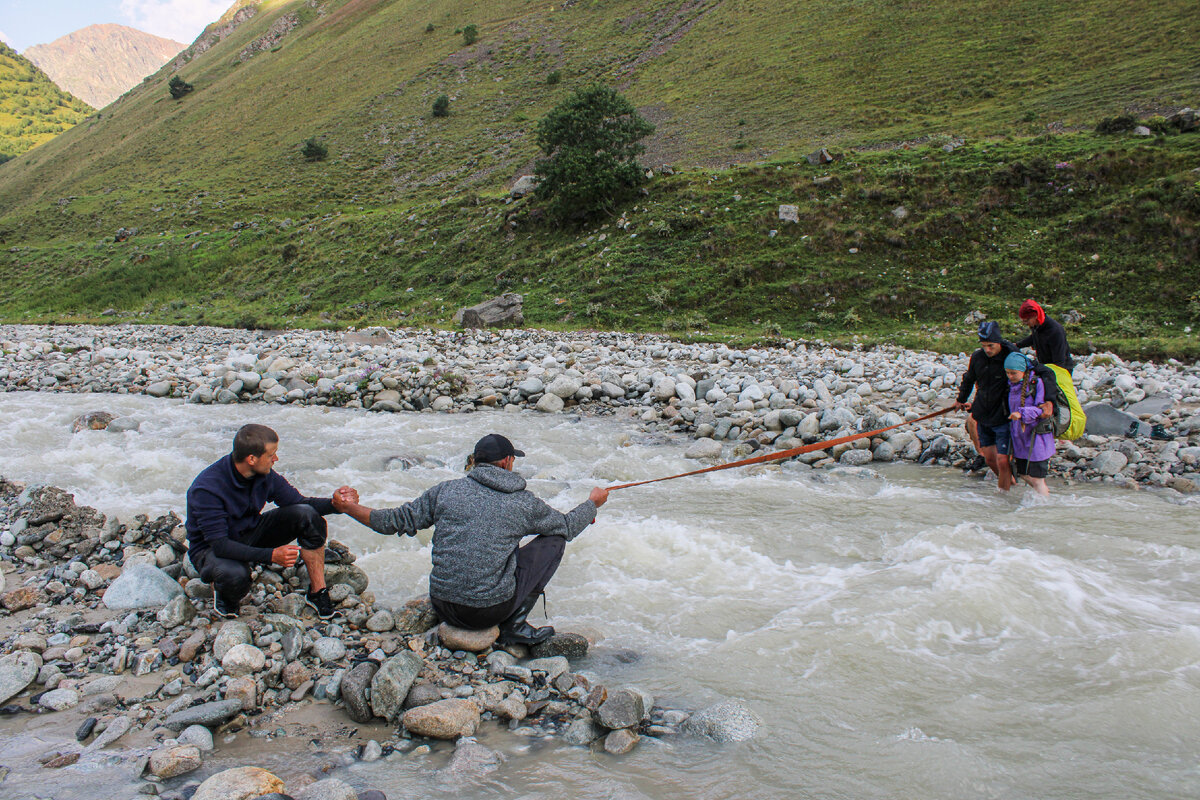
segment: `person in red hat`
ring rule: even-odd
[[[1069,372],[1073,370],[1074,364],[1067,341],[1065,330],[1059,322],[1048,317],[1042,307],[1032,299],[1026,299],[1017,312],[1022,323],[1030,328],[1030,334],[1016,343],[1016,347],[1020,349],[1033,346],[1037,361],[1043,364],[1053,364],[1061,367]]]

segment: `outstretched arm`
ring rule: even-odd
[[[335,510],[351,517],[365,526],[370,526],[370,515],[373,510],[360,504],[357,491],[344,485],[333,493],[332,503]]]
[[[434,513],[439,486],[435,486],[416,499],[397,508],[374,509],[361,505],[358,501],[357,493],[346,487],[335,492],[333,499],[334,509],[350,516],[357,521],[383,535],[415,535],[420,530],[431,526],[435,523]]]

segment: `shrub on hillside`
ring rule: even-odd
[[[549,85],[556,85],[560,83],[561,79],[561,70],[554,70],[547,75],[546,82]]]
[[[168,85],[171,96],[175,99],[180,99],[187,94],[193,91],[193,85],[183,81],[178,75],[174,75],[170,80]]]
[[[445,117],[449,115],[449,105],[450,101],[448,95],[442,94],[437,97],[434,102],[432,108],[432,113],[434,117]]]
[[[462,34],[464,45],[470,45],[474,43],[478,40],[479,35],[477,26],[474,24],[468,24],[462,28],[461,32]]]
[[[626,194],[645,180],[644,172],[635,158],[645,150],[640,140],[654,132],[654,126],[639,115],[631,103],[610,87],[594,85],[577,91],[553,109],[540,121],[536,130],[537,143],[547,157],[536,162],[535,173],[538,179],[536,196],[547,203],[548,215],[560,223],[568,219],[585,218],[610,209]]]
[[[314,138],[309,138],[303,143],[301,151],[304,159],[311,162],[322,161],[328,156],[328,149],[326,145]]]
[[[1138,124],[1137,118],[1130,114],[1124,114],[1101,120],[1096,127],[1096,132],[1102,134],[1113,134],[1125,132],[1133,130]]]

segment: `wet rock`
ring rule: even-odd
[[[560,656],[555,656],[544,658],[527,661],[524,665],[528,669],[547,673],[547,680],[552,681],[557,677],[569,671],[570,667],[568,660],[564,657]]]
[[[597,718],[601,725],[610,729],[619,729],[635,726],[642,720],[645,710],[643,698],[640,693],[627,689],[622,689],[611,693],[605,701],[597,708]]]
[[[264,653],[258,648],[249,644],[239,644],[230,648],[221,659],[222,668],[231,676],[238,677],[250,675],[261,670],[265,666],[266,658]]]
[[[246,766],[223,771],[210,777],[200,784],[190,800],[252,800],[271,793],[282,793],[285,787],[283,781],[271,773],[261,768]]]
[[[294,794],[295,800],[358,800],[357,791],[341,780],[334,778],[327,778],[305,787]]]
[[[158,622],[168,629],[174,628],[189,623],[196,615],[196,608],[185,595],[181,594],[172,598],[156,615]]]
[[[59,755],[45,762],[43,766],[49,769],[56,769],[72,765],[79,761],[81,755],[78,751]],[[1,782],[3,777],[0,777]]]
[[[414,734],[440,739],[454,739],[460,736],[468,736],[474,733],[480,721],[480,714],[476,705],[468,700],[455,698],[441,701],[405,711],[400,721],[406,729]]]
[[[75,737],[78,742],[84,742],[90,737],[96,726],[98,721],[96,717],[89,717],[82,722],[75,732]]]
[[[729,700],[714,705],[692,714],[682,726],[683,731],[692,735],[704,737],[719,742],[736,742],[745,741],[753,738],[761,726],[759,719],[745,707],[736,701]]]
[[[173,778],[193,771],[199,768],[202,763],[200,751],[197,747],[190,745],[179,745],[157,750],[151,753],[149,760],[149,770],[156,776],[163,779]]]
[[[179,711],[167,717],[162,724],[172,730],[179,731],[192,725],[203,725],[209,727],[222,724],[243,709],[241,699],[226,699],[222,700],[206,703]]]
[[[225,686],[224,693],[225,699],[238,701],[242,710],[250,711],[256,708],[258,704],[258,687],[256,681],[249,677],[239,677],[231,679]]]
[[[473,630],[458,628],[442,622],[438,628],[438,635],[444,646],[451,650],[462,650],[470,652],[480,652],[487,649],[493,645],[499,636],[499,628],[495,626],[481,630]]]
[[[40,655],[25,650],[0,657],[0,704],[6,703],[10,699],[25,690],[37,677],[43,663]]]
[[[436,702],[442,699],[441,692],[439,688],[435,685],[426,683],[413,686],[406,697],[403,707],[405,710]]]
[[[369,691],[374,675],[380,669],[378,665],[372,662],[365,662],[357,665],[348,671],[341,681],[341,697],[345,705],[348,715],[356,722],[363,724],[370,722],[374,715],[371,706]]]
[[[589,645],[586,637],[573,633],[557,633],[545,642],[533,646],[529,652],[532,657],[539,659],[561,656],[571,660],[577,660],[586,657]]]
[[[424,665],[422,659],[411,652],[403,652],[384,662],[372,678],[371,685],[371,707],[374,715],[393,722],[400,714],[406,696],[416,677]]]
[[[467,736],[461,738],[456,742],[455,749],[447,765],[442,772],[444,776],[462,779],[480,776],[493,771],[501,765],[506,758],[501,754],[491,750],[477,742],[474,738]]]
[[[712,439],[698,439],[684,453],[684,458],[695,459],[703,459],[720,458],[722,451],[722,447],[721,443]]]
[[[576,746],[586,746],[605,735],[605,729],[589,718],[581,718],[573,721],[567,728],[563,735],[564,740],[569,744]]]
[[[103,595],[103,603],[108,609],[121,610],[148,608],[162,608],[174,597],[184,592],[179,583],[158,568],[145,564],[137,564],[123,570],[120,576],[113,581]]]
[[[87,430],[104,430],[117,416],[109,412],[103,411],[92,411],[78,416],[73,420],[71,428],[73,433],[77,433]]]
[[[635,732],[628,729],[621,729],[613,731],[606,736],[604,740],[604,748],[607,753],[614,755],[622,755],[631,752],[636,746],[641,737]]]
[[[212,645],[212,655],[220,662],[232,648],[239,645],[252,643],[253,639],[251,631],[248,624],[239,620],[229,620],[222,624]]]

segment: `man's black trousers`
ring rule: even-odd
[[[516,587],[513,598],[493,606],[482,608],[477,608],[430,597],[433,607],[443,621],[455,627],[476,630],[488,628],[506,621],[527,600],[541,595],[560,564],[565,549],[566,539],[560,536],[547,535],[537,537],[517,550],[517,559],[515,575]]]
[[[275,509],[263,514],[254,530],[238,538],[243,544],[256,547],[274,548],[295,542],[304,550],[323,549],[327,538],[327,521],[312,507],[303,503]],[[216,556],[209,547],[191,556],[192,562],[203,581],[212,585],[219,596],[234,607],[250,591],[252,563]]]

